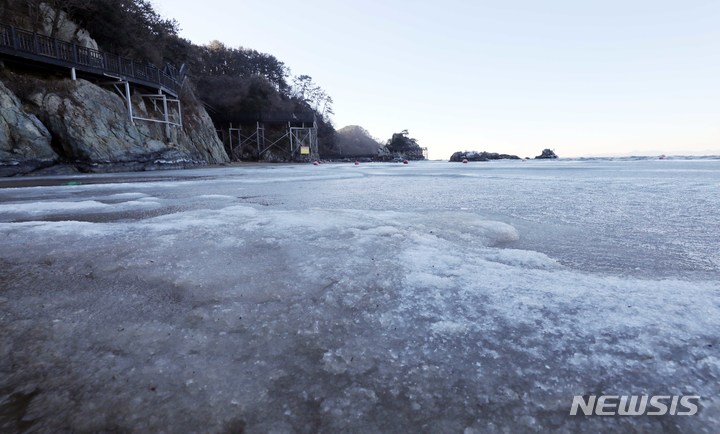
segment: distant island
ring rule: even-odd
[[[469,151],[461,152],[459,151],[452,154],[450,158],[450,162],[461,162],[465,160],[470,161],[488,161],[492,160],[509,159],[518,160],[521,158],[515,155],[502,154],[491,152],[485,152]]]
[[[559,157],[554,153],[554,151],[553,150],[545,148],[541,153],[541,155],[535,157],[535,159],[555,159]]]
[[[520,160],[521,158],[515,155],[497,153],[484,151],[480,152],[474,151],[459,151],[452,154],[449,161],[452,162],[486,161],[507,159],[516,160]],[[544,149],[539,156],[536,156],[535,159],[554,159],[559,157],[550,149]]]

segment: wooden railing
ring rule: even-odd
[[[116,76],[129,81],[157,88],[163,88],[175,94],[180,89],[176,74],[172,75],[152,65],[135,61],[116,55],[96,50],[7,25],[0,24],[0,52],[50,64],[67,67],[95,74]],[[174,73],[174,68],[168,72]]]

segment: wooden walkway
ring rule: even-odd
[[[100,51],[70,43],[4,24],[0,24],[0,55],[24,59],[57,67],[72,69],[99,77],[114,78],[134,84],[164,92],[177,98],[180,87],[181,78],[168,69],[161,70],[154,66]],[[184,74],[184,68],[180,68],[180,74]]]

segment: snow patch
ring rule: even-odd
[[[432,332],[439,334],[454,334],[463,333],[468,330],[468,323],[464,322],[444,321],[437,321],[430,326]]]
[[[125,211],[136,209],[146,209],[157,208],[162,205],[153,198],[147,197],[142,197],[137,200],[134,200],[111,204],[106,203],[96,200],[87,200],[74,202],[68,201],[24,202],[10,203],[0,204],[0,217],[5,218],[14,218],[26,216],[35,217],[62,214],[82,214],[102,212],[103,213]]]

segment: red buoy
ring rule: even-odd
[[[354,161],[356,162],[353,164],[358,165],[360,164],[359,161]]]
[[[467,159],[463,159],[462,162],[463,164],[467,164],[468,162],[468,160]]]
[[[407,160],[403,160],[403,164],[409,164],[409,161]]]

